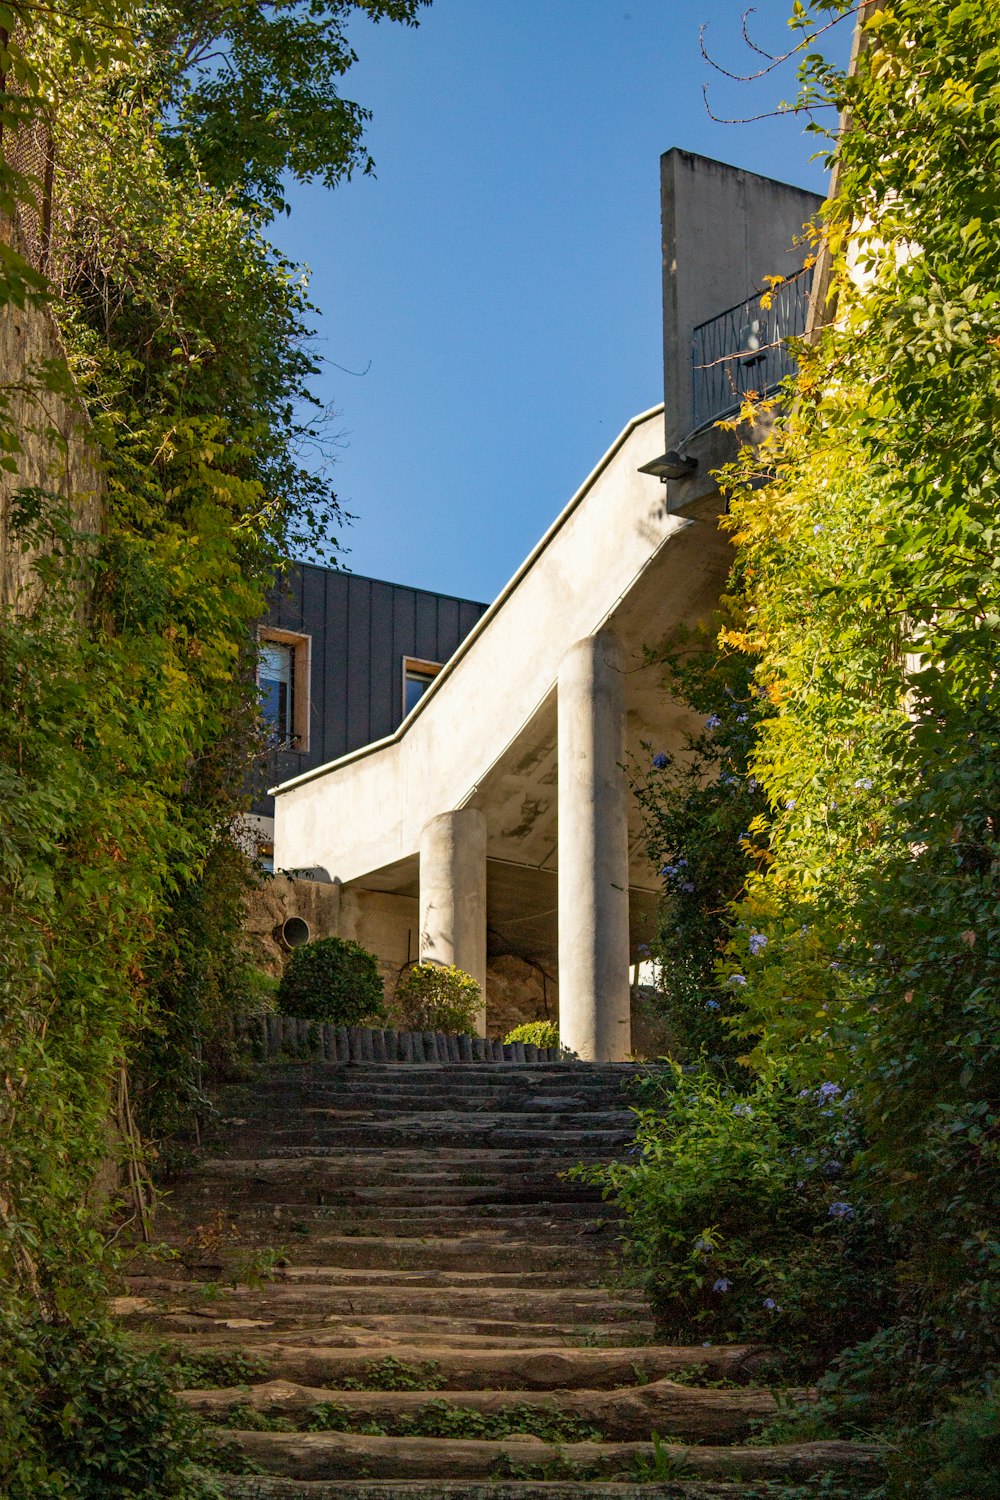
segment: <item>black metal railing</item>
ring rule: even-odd
[[[805,333],[812,276],[811,269],[804,269],[766,291],[744,301],[694,328],[692,347],[693,377],[693,424],[695,428],[738,409],[744,398],[752,392],[762,395],[774,388],[797,367],[786,342]]]

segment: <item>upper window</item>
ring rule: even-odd
[[[302,751],[308,749],[309,697],[309,638],[288,632],[265,628],[260,631],[259,648],[258,683],[261,713],[267,727],[269,742],[273,748]]]
[[[413,709],[431,683],[441,670],[441,664],[404,656],[403,663],[403,713],[404,717]]]

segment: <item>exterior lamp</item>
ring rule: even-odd
[[[698,468],[698,458],[683,455],[674,450],[669,450],[660,457],[639,467],[638,472],[646,473],[659,478],[664,484],[669,480],[678,480],[690,477]]]

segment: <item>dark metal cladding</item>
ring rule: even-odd
[[[403,718],[403,658],[445,664],[485,611],[487,605],[305,563],[295,563],[276,587],[264,626],[310,637],[309,749],[280,749],[269,752],[254,778],[253,812],[273,816],[273,799],[266,796],[266,789],[392,733]]]

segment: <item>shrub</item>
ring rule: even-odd
[[[557,1025],[553,1021],[541,1020],[521,1024],[510,1031],[504,1038],[504,1044],[519,1042],[543,1048],[559,1047],[559,1034]]]
[[[278,988],[278,1003],[282,1014],[345,1025],[359,1024],[381,1018],[383,1011],[384,988],[374,955],[353,941],[330,937],[311,942],[293,951]]]
[[[475,1034],[478,1013],[481,1007],[481,991],[475,980],[465,972],[453,966],[443,966],[431,963],[423,963],[413,966],[397,987],[394,1010],[403,1025],[413,1030],[429,1029],[451,1034]]]
[[[688,1072],[675,1065],[667,1088],[657,1079],[645,1085],[646,1105],[637,1111],[639,1158],[586,1170],[626,1212],[631,1252],[640,1265],[660,1320],[681,1339],[762,1340],[782,1347],[794,1342],[802,1367],[819,1366],[841,1348],[876,1328],[891,1288],[892,1240],[878,1216],[860,1195],[850,1169],[861,1146],[850,1100],[833,1081],[801,1091],[780,1074],[739,1091],[708,1071]]]
[[[91,1317],[47,1323],[32,1312],[22,1318],[0,1318],[0,1493],[12,1500],[36,1500],[42,1496],[59,1496],[63,1500],[102,1500],[106,1497],[155,1496],[173,1500],[205,1500],[219,1493],[200,1467],[206,1456],[199,1435],[200,1424],[174,1400],[166,1370],[156,1356],[132,1348],[127,1338],[105,1320]]]

